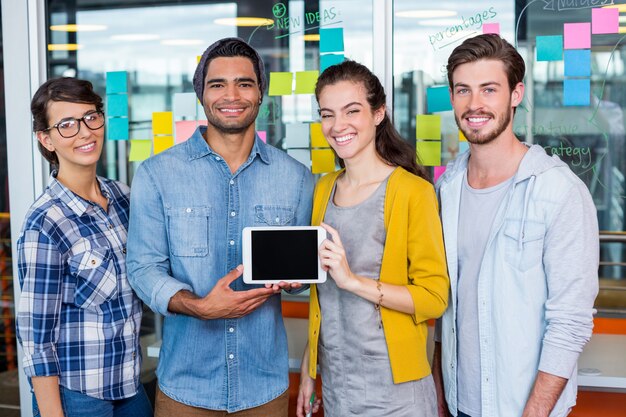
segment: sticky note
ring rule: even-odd
[[[422,165],[427,166],[441,166],[441,141],[416,141],[416,151],[420,161]]]
[[[310,139],[312,148],[329,148],[330,146],[322,132],[321,123],[310,123]]]
[[[198,100],[195,93],[175,93],[173,96],[173,112],[175,120],[187,119],[191,119],[195,120],[197,115],[197,104]]]
[[[152,140],[136,140],[132,139],[134,140],[130,140],[130,144],[129,161],[133,162],[138,161],[142,161],[150,157],[151,153],[152,145]]]
[[[590,78],[585,79],[578,79],[564,80],[563,105],[566,106],[590,106]]]
[[[427,88],[427,109],[428,113],[452,110],[452,107],[449,94],[449,90],[448,86],[438,86]]]
[[[259,136],[260,140],[264,142],[265,143],[267,143],[267,131],[257,131],[257,135]]]
[[[320,73],[322,72],[330,66],[342,63],[344,60],[344,54],[322,54],[324,55],[320,55]]]
[[[272,96],[291,95],[292,93],[293,73],[289,72],[270,72],[270,79],[268,95]]]
[[[154,135],[173,135],[173,121],[172,112],[152,112],[152,131]]]
[[[587,77],[591,76],[591,51],[588,49],[584,50],[564,50],[564,75],[570,77]]]
[[[302,123],[293,123],[286,125],[286,129],[285,144],[286,148],[309,148],[309,125]]]
[[[129,122],[128,118],[116,117],[114,118],[108,118],[107,135],[108,140],[129,140]]]
[[[106,112],[107,116],[112,117],[117,117],[115,116],[124,117],[128,117],[128,96],[125,92],[124,94],[111,94],[106,96]]]
[[[319,75],[319,71],[300,71],[296,73],[296,81],[295,94],[314,94],[315,90],[315,86]]]
[[[165,135],[161,136],[155,136],[154,139],[154,154],[156,155],[161,152],[173,146],[174,144],[174,138],[170,135]]]
[[[446,170],[446,166],[435,166],[434,169],[434,182],[436,182],[439,178],[445,171]]]
[[[592,8],[592,34],[614,34],[619,32],[619,8]]]
[[[127,93],[128,89],[127,82],[127,71],[116,71],[114,72],[106,72],[106,94]]]
[[[312,168],[311,170],[313,174],[319,174],[323,173],[332,172],[335,170],[335,156],[334,152],[330,149],[315,149],[311,151],[312,164]]]
[[[426,139],[441,140],[441,115],[416,115],[416,139]]]
[[[175,121],[175,142],[176,144],[184,142],[190,138],[196,129],[198,125],[197,120],[186,120],[182,121]]]
[[[558,61],[563,59],[563,36],[560,35],[556,36],[536,36],[536,49],[537,61]]]
[[[482,27],[483,31],[483,34],[489,34],[491,33],[500,35],[500,24],[498,23],[484,23]]]
[[[463,132],[459,129],[458,134],[458,138],[460,142],[466,142],[467,140]]]
[[[304,165],[308,168],[312,167],[311,166],[311,151],[307,149],[288,149],[287,154]]]
[[[329,52],[339,52],[344,51],[343,28],[320,28],[319,31],[320,38],[319,51],[320,53]]]
[[[311,120],[320,120],[320,113],[319,104],[316,98],[313,94],[313,96],[311,96]]]
[[[459,142],[459,154],[463,153],[469,150],[469,143],[467,142]]]
[[[589,49],[591,46],[591,23],[564,23],[564,49]]]

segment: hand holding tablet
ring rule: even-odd
[[[292,227],[247,227],[243,229],[243,260],[244,264],[243,279],[246,284],[275,284],[281,281],[289,283],[295,282],[304,284],[325,282],[327,274],[322,268],[317,250],[326,238],[326,232],[322,227],[312,226],[294,226]]]

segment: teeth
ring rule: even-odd
[[[467,119],[472,123],[478,123],[485,122],[490,119],[486,117],[480,117],[482,118],[476,117],[471,117]]]
[[[79,150],[85,151],[90,150],[95,147],[95,143],[92,143],[78,147]]]
[[[347,135],[339,137],[335,137],[335,141],[339,143],[341,143],[349,140],[353,138],[355,136],[351,134],[349,135]]]
[[[233,113],[237,113],[243,111],[242,109],[221,109],[222,112]]]

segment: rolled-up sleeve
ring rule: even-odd
[[[22,288],[17,314],[17,334],[22,344],[24,352],[23,364],[26,375],[30,377],[37,376],[52,376],[61,374],[56,347],[59,335],[60,314],[62,301],[62,288],[63,268],[62,257],[55,243],[43,232],[36,230],[25,230],[18,241],[18,273]]]

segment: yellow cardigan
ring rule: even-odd
[[[380,277],[381,282],[406,286],[411,294],[415,308],[413,316],[382,307],[381,313],[394,383],[400,383],[423,378],[431,373],[426,351],[427,337],[427,327],[426,320],[440,317],[447,307],[449,284],[442,234],[435,193],[430,183],[398,167],[392,173],[389,179],[385,196],[384,221],[387,234],[383,253]],[[312,284],[309,311],[309,373],[312,378],[316,377],[318,343],[321,315],[316,286]],[[316,186],[313,201],[312,224],[317,226],[322,222],[334,183],[342,171],[337,171],[321,178]]]

